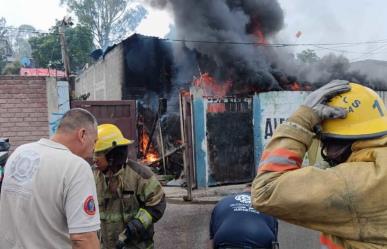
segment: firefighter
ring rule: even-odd
[[[265,148],[260,162],[258,174],[253,182],[252,195],[252,204],[256,209],[294,224],[317,230],[322,232],[320,239],[323,249],[368,249],[387,248],[387,112],[382,100],[374,91],[361,85],[342,81],[333,81],[310,94],[300,108],[283,124],[278,127],[272,139]],[[322,143],[322,156],[332,166],[325,169],[314,167],[301,167],[304,155],[317,133]]]
[[[98,138],[95,148],[95,158],[96,168],[95,175],[101,222],[101,243],[103,249],[126,248],[137,248],[142,249],[149,248],[153,248],[153,239],[154,229],[153,224],[161,218],[165,210],[166,206],[165,194],[159,182],[149,168],[127,158],[128,154],[128,147],[133,141],[124,138],[119,128],[111,124],[103,124],[98,126]]]
[[[220,200],[215,206],[212,212],[210,222],[210,235],[209,248],[220,249],[252,249],[256,248],[265,249],[275,249],[280,248],[277,241],[278,227],[278,223],[275,218],[259,212],[251,207],[251,184],[248,184],[243,192],[227,196]]]

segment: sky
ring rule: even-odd
[[[275,38],[275,42],[281,43],[302,44],[341,43],[353,43],[383,40],[379,43],[358,45],[354,44],[335,46],[300,46],[295,48],[295,53],[309,48],[314,50],[321,56],[329,52],[346,55],[351,61],[370,59],[387,60],[387,0],[317,0],[313,1],[307,0],[278,0],[285,13],[285,23],[284,27]],[[29,24],[42,31],[46,31],[55,24],[55,19],[62,19],[66,14],[66,8],[59,6],[59,0],[0,0],[0,17],[6,17],[7,25],[16,26],[23,24]],[[136,31],[147,35],[162,36],[169,32],[169,25],[173,22],[171,17],[165,11],[151,11],[147,19],[142,22]],[[297,39],[296,32],[301,31],[301,36]]]

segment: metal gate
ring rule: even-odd
[[[137,124],[136,101],[134,100],[124,100],[120,101],[71,101],[71,108],[83,108],[89,111],[97,118],[98,124],[109,123],[117,125],[121,130],[124,136],[129,139],[136,141],[134,144],[129,146],[129,157],[133,159],[137,159],[137,147],[138,143],[137,138]]]
[[[223,97],[225,98],[208,98],[206,118],[207,134],[207,143],[209,170],[208,172],[210,181],[209,182],[210,185],[226,184],[248,182],[253,180],[255,169],[254,164],[253,141],[252,106],[252,98]]]

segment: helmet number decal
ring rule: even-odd
[[[383,118],[384,114],[383,111],[378,101],[376,100],[375,100],[373,105],[373,109],[376,109],[377,108],[379,112],[379,113]]]
[[[361,104],[360,100],[359,100],[355,99],[357,100],[352,101],[347,109],[348,113],[354,112],[357,108],[359,108]],[[348,104],[349,103],[346,98],[347,97],[344,97],[343,102]]]

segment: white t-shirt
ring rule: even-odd
[[[100,221],[95,184],[91,168],[86,161],[70,152],[67,147],[47,139],[42,139],[37,142],[23,145],[16,149],[9,158],[5,167],[5,174],[0,197],[0,249],[56,249],[71,248],[70,234],[96,231],[100,229]]]

